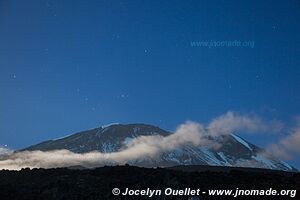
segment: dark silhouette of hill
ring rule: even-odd
[[[104,167],[93,169],[69,169],[65,168],[49,169],[23,169],[19,171],[12,171],[4,170],[0,171],[0,200],[10,199],[17,200],[33,200],[37,199],[42,200],[73,200],[86,199],[97,200],[120,199],[150,199],[144,196],[138,196],[129,198],[128,196],[114,196],[111,192],[113,188],[120,188],[122,192],[126,188],[135,189],[164,189],[169,187],[173,189],[183,189],[187,187],[195,189],[199,188],[203,191],[210,189],[267,189],[271,188],[279,190],[284,189],[300,191],[300,173],[255,169],[248,171],[244,169],[223,167],[209,169],[209,167],[204,168],[200,166],[178,167],[172,169],[168,168],[144,168],[129,166],[124,166]],[[222,196],[215,196],[201,195],[199,199],[277,199],[281,200],[286,199],[300,199],[299,195],[293,198],[286,196],[256,197],[250,196],[241,198],[237,198]],[[170,196],[154,196],[151,199],[190,199],[189,196],[174,197]]]

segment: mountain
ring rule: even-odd
[[[212,141],[216,140],[221,145],[220,148],[214,149],[209,148],[206,146],[193,146],[186,144],[175,150],[162,153],[156,158],[147,157],[132,161],[128,161],[128,164],[146,167],[167,167],[181,165],[203,165],[218,166],[241,167],[245,167],[262,168],[287,171],[297,171],[296,169],[286,163],[275,158],[261,153],[264,150],[234,134],[229,134],[216,137],[208,137]],[[156,135],[167,136],[173,133],[151,125],[143,124],[129,124],[125,125],[119,124],[114,124],[105,126],[77,133],[58,139],[46,141],[29,147],[20,151],[30,150],[28,151],[38,150],[45,151],[61,149],[66,149],[76,153],[84,153],[92,151],[99,151],[105,153],[117,152],[123,149],[125,145],[133,139],[139,136],[145,136]]]

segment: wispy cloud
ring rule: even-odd
[[[267,151],[272,154],[287,160],[290,159],[291,159],[295,156],[300,156],[300,116],[296,118],[296,123],[294,127],[290,130],[288,135],[279,140],[279,142],[272,144],[271,144],[267,147]]]
[[[268,132],[272,133],[281,131],[283,127],[283,123],[281,121],[277,120],[271,120],[269,121],[262,118],[254,114],[244,114],[244,115],[234,112],[230,111],[214,119],[209,123],[208,128],[211,134],[213,135],[226,134],[235,132],[244,131],[250,133]]]

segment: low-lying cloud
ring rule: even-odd
[[[241,115],[233,112],[229,112],[212,120],[210,124],[207,126],[194,122],[187,122],[179,126],[174,133],[164,137],[159,135],[146,136],[142,136],[135,138],[131,141],[119,151],[110,153],[92,152],[80,154],[65,150],[45,151],[26,151],[14,153],[0,160],[0,169],[5,169],[18,170],[25,167],[34,168],[49,168],[75,166],[79,165],[85,167],[93,167],[114,164],[121,164],[147,157],[154,159],[163,153],[177,149],[178,149],[185,145],[198,146],[205,146],[211,148],[218,148],[220,144],[208,139],[207,135],[217,136],[223,134],[228,134],[242,130],[253,133],[253,132],[268,131],[266,130],[278,131],[282,126],[278,123],[270,123],[255,116],[247,115]]]

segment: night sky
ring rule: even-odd
[[[0,6],[0,144],[16,149],[42,141],[113,122],[128,123],[147,123],[159,126],[168,130],[174,130],[178,124],[190,120],[207,123],[213,118],[230,110],[244,112],[254,112],[268,118],[277,118],[290,124],[294,117],[300,115],[300,95],[299,91],[300,63],[300,0],[276,1],[217,1],[213,0],[201,1],[175,0],[171,1],[135,0],[122,1],[118,0],[83,1],[42,0],[10,1],[2,0]],[[251,41],[255,46],[216,46],[211,48],[203,46],[192,46],[191,43],[203,41],[217,42],[228,41]],[[246,135],[243,137],[261,147],[283,135]],[[291,162],[300,166],[300,160]]]

